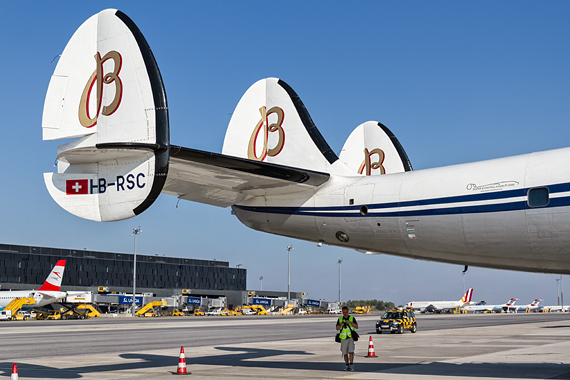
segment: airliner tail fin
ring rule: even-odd
[[[462,297],[461,302],[463,303],[467,303],[471,302],[472,298],[473,290],[473,288],[469,288],[471,289],[468,289],[464,296]]]
[[[65,268],[66,260],[59,260],[54,267],[44,283],[37,291],[60,291],[63,276]]]

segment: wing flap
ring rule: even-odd
[[[328,173],[319,172],[294,168],[273,164],[175,146],[171,146],[170,159],[170,166],[163,192],[188,200],[204,203],[221,207],[227,207],[254,196],[273,195],[291,193],[310,190],[327,182],[330,177]]]

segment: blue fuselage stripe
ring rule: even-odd
[[[367,204],[368,212],[365,216],[360,215],[361,205],[318,207],[255,207],[236,205],[234,207],[245,211],[275,214],[286,214],[319,217],[406,217],[410,216],[466,214],[524,210],[530,208],[525,200],[513,200],[512,198],[522,197],[527,195],[529,189],[518,189],[506,191],[420,200],[372,204]],[[550,198],[548,205],[539,208],[549,208],[570,206],[570,197]],[[570,191],[570,183],[546,186],[551,194]],[[498,203],[459,206],[451,207],[440,207],[444,205],[465,202],[495,201],[504,199],[504,202]],[[435,206],[441,206],[414,210],[401,210],[403,207]],[[399,210],[387,211],[382,210],[398,208]]]

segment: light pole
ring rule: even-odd
[[[564,284],[562,281],[562,275],[560,275],[560,306],[562,307],[562,311],[564,311]]]
[[[339,299],[339,304],[341,304],[341,265],[343,261],[343,259],[342,258],[338,260],[339,268],[339,294],[338,301]]]
[[[289,306],[290,298],[290,251],[294,249],[292,246],[293,245],[291,245],[287,247],[288,257],[288,295],[287,302]]]
[[[260,282],[260,291],[262,291],[263,276],[262,276],[259,278]]]
[[[558,301],[557,305],[560,306],[560,288],[559,279],[555,279],[555,280],[557,284],[557,303]]]
[[[133,236],[134,234],[134,256],[133,277],[133,287],[132,306],[132,314],[133,318],[135,316],[136,304],[136,252],[136,248],[137,236],[142,231],[140,227],[141,226],[138,227],[133,229],[133,233],[130,235]]]

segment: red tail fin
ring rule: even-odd
[[[44,283],[38,290],[43,291],[59,291],[61,286],[63,276],[65,268],[66,260],[59,260],[54,267]]]

